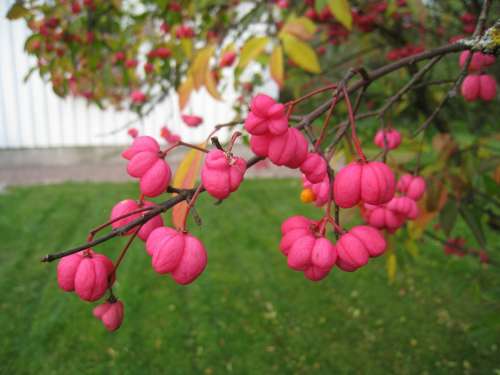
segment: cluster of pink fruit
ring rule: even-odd
[[[471,74],[467,75],[462,83],[461,90],[462,96],[468,101],[474,101],[478,99],[485,101],[492,101],[496,96],[496,80],[492,75],[484,74],[484,69],[495,63],[495,57],[491,55],[487,55],[480,52],[473,52],[468,69]],[[471,52],[465,51],[460,54],[459,61],[460,67],[463,67],[469,57]]]

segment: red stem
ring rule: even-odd
[[[345,85],[342,89],[344,94],[344,97],[346,102],[352,134],[352,139],[358,155],[363,162],[366,162],[367,160],[362,150],[361,145],[356,133],[356,129],[354,115],[352,105],[346,88]]]
[[[189,215],[191,209],[194,205],[199,195],[203,189],[203,185],[201,184],[200,184],[192,197],[189,201],[187,209],[185,215],[183,219],[182,228],[182,232],[187,232],[186,226],[187,224],[187,219]]]

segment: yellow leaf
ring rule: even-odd
[[[300,17],[296,18],[290,18],[284,25],[280,33],[287,33],[297,37],[298,38],[304,40],[308,40],[312,39],[316,31],[316,25],[309,19],[305,17]]]
[[[277,45],[274,49],[271,55],[269,64],[271,77],[273,78],[280,87],[282,87],[284,82],[284,78],[283,55],[283,50],[281,46]]]
[[[187,152],[176,171],[176,172],[173,178],[172,186],[182,189],[189,189],[193,188],[200,170],[204,155],[203,152],[193,149]],[[179,229],[182,227],[183,220],[187,210],[187,203],[184,201],[174,206],[172,210],[172,222],[175,227]],[[204,148],[205,143],[199,146]]]
[[[292,61],[300,67],[305,70],[312,73],[320,73],[321,70],[317,56],[314,50],[307,44],[298,39],[290,34],[285,33],[281,35],[281,37],[285,53],[289,56]]]
[[[388,278],[390,283],[393,283],[395,279],[397,268],[397,262],[395,254],[392,252],[388,254],[387,261],[387,272]]]
[[[243,68],[247,66],[249,62],[257,57],[265,48],[269,41],[269,37],[252,37],[246,41],[241,50],[239,60],[238,67]]]
[[[227,52],[231,52],[235,51],[235,47],[234,43],[231,43],[227,45],[222,51],[220,55],[222,56],[223,55]]]
[[[206,88],[209,93],[213,98],[217,100],[221,100],[222,99],[220,94],[217,89],[217,83],[215,79],[212,71],[208,69],[206,72],[205,85]]]
[[[352,28],[352,15],[350,6],[348,0],[329,0],[328,4],[330,9],[334,16],[343,26],[349,30],[353,29]]]
[[[182,84],[178,87],[177,91],[179,103],[180,110],[184,109],[188,101],[193,88],[193,80],[191,75],[188,75],[187,77]]]
[[[197,90],[204,85],[206,76],[207,76],[207,71],[209,71],[209,62],[215,50],[215,46],[207,46],[199,51],[196,55],[190,69],[193,79],[194,88]]]

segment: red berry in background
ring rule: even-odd
[[[71,10],[74,15],[75,13],[75,15],[80,13],[82,9],[80,4],[79,1],[73,1],[71,5]]]
[[[210,195],[220,200],[227,198],[231,193],[237,190],[243,179],[246,169],[246,163],[244,159],[231,156],[220,150],[216,149],[209,152],[206,157],[202,170],[201,175],[203,186]]]
[[[388,166],[381,162],[373,161],[375,162],[354,162],[349,164],[338,172],[334,181],[334,200],[341,208],[349,208],[354,206],[361,201],[366,203],[378,205],[388,202],[394,196],[395,188],[395,180],[394,175]]]
[[[103,324],[108,331],[112,332],[116,330],[121,326],[123,319],[124,313],[124,309],[122,301],[107,301],[93,309],[93,314],[97,319],[101,320]]]
[[[170,31],[170,25],[165,22],[163,22],[160,26],[160,30],[164,33],[166,34],[167,33]]]
[[[466,255],[466,252],[464,251],[465,239],[461,237],[455,237],[457,238],[452,238],[448,239],[446,243],[444,245],[444,251],[446,255],[453,255],[457,256],[462,257]]]
[[[141,204],[134,200],[130,199],[126,199],[119,202],[114,206],[111,212],[110,220],[114,220],[121,216],[144,207],[152,207],[156,205],[153,202],[145,201]],[[151,232],[158,227],[163,226],[163,220],[161,216],[157,215],[146,222],[140,229],[137,234],[137,235],[141,240],[146,241]],[[137,213],[123,218],[112,223],[112,228],[115,229],[126,225],[142,216],[143,213]],[[124,235],[129,235],[135,232],[137,228],[132,228]]]
[[[106,291],[109,285],[109,278],[111,275],[114,267],[112,261],[104,255],[96,253],[90,249],[64,257],[60,260],[57,267],[57,277],[60,288],[66,291],[74,291],[82,300],[89,301],[95,301],[101,298]]]
[[[386,246],[386,241],[379,231],[369,226],[357,226],[341,236],[336,245],[339,259],[344,267],[343,270],[354,271],[367,263],[370,257],[376,257],[384,253]]]
[[[401,176],[397,184],[397,190],[408,197],[414,200],[414,201],[418,201],[422,197],[425,192],[426,188],[426,183],[423,177],[419,176],[414,176],[410,174],[406,174]]]
[[[283,9],[287,9],[289,6],[288,0],[276,0],[276,4],[279,8]]]
[[[141,104],[145,102],[147,98],[145,94],[140,90],[133,90],[130,95],[130,100],[131,98],[132,103],[137,104]]]
[[[471,72],[478,71],[487,67],[495,63],[495,57],[491,55],[484,54],[480,52],[474,52],[470,61],[468,69]],[[471,52],[469,51],[463,51],[459,57],[459,63],[460,67],[463,67]]]
[[[379,129],[376,134],[374,140],[375,145],[383,149],[386,148],[389,150],[396,149],[400,144],[402,139],[401,135],[397,130],[393,129]]]
[[[207,256],[206,251],[202,243],[195,237],[189,234],[176,231],[170,228],[160,227],[153,231],[147,241],[146,246],[148,253],[152,254],[152,264],[153,268],[157,273],[164,274],[169,273],[172,278],[179,284],[184,285],[191,283],[202,273],[207,264]]]
[[[318,183],[324,180],[327,175],[327,164],[324,158],[320,154],[316,153],[308,153],[306,158],[300,167],[301,172],[305,175],[306,179],[312,183]]]
[[[144,71],[146,74],[150,74],[153,73],[154,69],[154,65],[148,62],[144,64]]]
[[[171,1],[169,5],[169,10],[173,12],[177,12],[177,13],[182,11],[182,7],[180,3],[176,1]]]
[[[135,138],[138,136],[138,130],[135,128],[129,128],[127,132],[130,137]]]
[[[280,135],[285,133],[288,128],[288,120],[285,113],[285,108],[283,104],[277,102],[272,98],[264,94],[257,94],[252,100],[250,104],[250,111],[244,123],[245,128],[251,135],[263,135],[267,133],[271,133],[274,135]]]
[[[152,51],[153,53],[154,51],[154,57],[165,59],[171,56],[171,51],[169,48],[165,47],[159,47]]]
[[[219,65],[220,68],[229,67],[229,66],[233,65],[234,62],[237,56],[235,52],[233,51],[228,51],[223,54],[220,60]]]
[[[203,123],[203,118],[199,116],[191,115],[181,115],[181,117],[183,121],[187,126],[192,127],[197,127]]]
[[[466,101],[474,101],[479,98],[480,92],[480,79],[478,75],[467,75],[463,81],[461,87],[461,93]]]
[[[310,7],[308,8],[307,8],[305,13],[305,17],[310,18],[312,20],[316,20],[318,17],[318,15],[314,8]]]
[[[131,69],[136,68],[138,64],[138,61],[134,59],[130,59],[125,61],[125,67]]]
[[[496,81],[494,77],[490,75],[483,74],[479,76],[480,88],[479,95],[482,100],[487,101],[491,101],[491,100],[495,99],[497,90],[496,87]]]

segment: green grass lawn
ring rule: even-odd
[[[72,184],[11,189],[0,195],[0,288],[2,295],[0,302],[0,374],[226,374],[447,374],[451,373],[496,374],[500,373],[500,282],[498,268],[481,266],[475,258],[446,257],[440,246],[430,242],[420,243],[418,258],[413,258],[395,243],[399,265],[396,280],[391,286],[387,281],[385,257],[373,261],[356,273],[332,272],[324,282],[313,283],[287,268],[285,259],[278,250],[280,222],[292,214],[320,215],[315,208],[301,204],[297,198],[299,183],[295,181],[252,180],[243,184],[239,192],[217,207],[205,193],[200,200],[198,208],[204,226],[192,230],[205,243],[209,256],[208,268],[196,282],[186,287],[176,285],[170,278],[155,274],[140,240],[134,244],[119,270],[115,294],[125,302],[126,317],[122,328],[111,335],[91,313],[93,305],[79,300],[74,294],[61,292],[56,283],[56,262],[45,264],[38,262],[39,256],[83,243],[88,229],[107,219],[110,209],[116,201],[136,195],[136,184]],[[116,258],[124,239],[117,239],[95,249]]]

